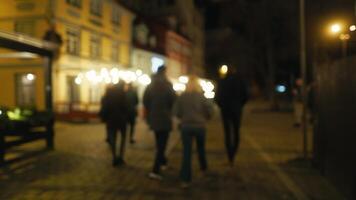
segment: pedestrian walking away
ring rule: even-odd
[[[101,101],[101,108],[99,114],[102,121],[105,122],[106,126],[107,133],[109,145],[110,145],[113,159],[113,166],[121,165],[125,164],[124,157],[125,146],[126,134],[126,127],[128,115],[127,104],[126,98],[124,90],[124,83],[120,82],[119,84],[115,85],[108,88],[106,93],[103,97]],[[117,134],[119,131],[121,138],[120,143],[119,154],[117,154]]]
[[[192,145],[194,138],[196,141],[197,151],[200,165],[200,169],[204,172],[208,169],[205,151],[205,146],[206,122],[211,118],[213,109],[212,103],[207,100],[204,96],[196,76],[190,76],[187,84],[186,91],[181,94],[178,98],[175,104],[174,109],[174,114],[178,117],[180,121],[180,126],[181,136],[183,147],[183,156],[181,168],[180,175],[182,182],[182,187],[184,188],[189,186],[192,179],[192,164],[191,160],[192,150]]]
[[[236,68],[230,68],[226,77],[219,80],[217,87],[216,95],[215,100],[220,108],[224,129],[225,142],[225,146],[230,166],[234,165],[235,156],[238,151],[239,147],[240,139],[240,128],[241,120],[243,112],[243,108],[246,103],[248,99],[248,95],[246,83],[242,79],[240,75],[236,73]]]
[[[154,132],[155,136],[156,148],[155,160],[153,165],[152,172],[148,174],[150,178],[162,179],[161,172],[161,167],[167,167],[167,159],[165,153],[170,131],[172,130],[172,109],[176,96],[172,84],[168,80],[166,76],[166,66],[160,66],[157,71],[157,73],[152,76],[152,83],[148,85],[144,93],[143,102],[146,114],[146,119],[148,124],[150,128]]]
[[[128,109],[128,125],[130,129],[129,130],[130,143],[132,144],[135,143],[134,135],[135,131],[136,120],[137,114],[137,106],[139,102],[137,91],[137,90],[133,85],[132,83],[127,83],[125,88],[127,101]]]

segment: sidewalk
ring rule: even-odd
[[[57,124],[56,150],[52,152],[46,152],[2,169],[0,169],[0,199],[165,199],[269,199],[273,200],[284,199],[342,199],[329,183],[314,170],[309,167],[308,162],[295,160],[301,155],[302,139],[300,131],[292,127],[292,113],[253,112],[256,107],[264,106],[260,103],[252,103],[246,108],[243,122],[241,147],[235,167],[231,168],[226,165],[227,161],[224,149],[221,123],[218,117],[209,123],[208,132],[207,151],[210,172],[208,176],[203,177],[199,174],[196,157],[193,157],[194,170],[192,187],[185,190],[179,188],[179,181],[178,177],[182,151],[178,133],[173,133],[168,150],[168,156],[171,169],[164,172],[165,178],[162,182],[151,180],[146,177],[151,168],[153,157],[154,145],[153,136],[142,121],[138,123],[137,134],[137,143],[133,145],[127,144],[126,160],[127,165],[120,168],[112,168],[109,149],[105,141],[104,126],[100,124]],[[41,147],[43,143],[39,142],[21,148],[26,150]]]

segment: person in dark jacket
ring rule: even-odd
[[[129,83],[127,84],[126,85],[126,93],[128,108],[128,124],[130,128],[130,136],[129,134],[131,144],[135,143],[134,135],[135,129],[136,120],[137,114],[137,106],[139,102],[137,91],[132,84],[133,83]]]
[[[152,76],[152,83],[148,85],[144,93],[143,100],[144,107],[146,112],[146,119],[150,129],[154,131],[156,143],[156,152],[155,159],[152,171],[149,175],[150,178],[157,179],[161,180],[162,178],[160,171],[162,166],[166,167],[167,163],[165,152],[169,136],[169,134],[172,129],[172,109],[176,96],[172,84],[168,80],[166,76],[166,66],[160,66],[156,74]]]
[[[120,82],[119,84],[109,87],[101,102],[100,117],[105,123],[108,137],[108,141],[110,145],[112,153],[113,159],[113,166],[125,164],[124,157],[125,144],[126,136],[126,129],[128,114],[127,106],[127,102],[124,90],[124,83]],[[118,156],[116,150],[117,143],[116,145],[117,137],[117,132],[120,132],[121,136],[120,149]]]
[[[181,135],[183,146],[183,160],[180,174],[183,182],[181,186],[184,188],[189,186],[192,178],[191,161],[192,147],[192,143],[194,139],[196,139],[196,143],[200,166],[200,168],[204,173],[207,169],[207,164],[205,152],[205,144],[206,122],[210,119],[212,115],[213,107],[211,103],[204,97],[201,87],[196,76],[190,76],[187,84],[186,91],[181,94],[178,98],[175,105],[174,109],[174,113],[180,120],[180,125]]]
[[[236,69],[232,68],[228,73],[226,77],[219,80],[216,93],[215,100],[220,108],[224,128],[225,140],[225,145],[230,166],[233,166],[234,162],[235,156],[239,148],[240,138],[240,125],[243,111],[243,107],[247,101],[248,97],[247,87],[244,81],[236,74]]]

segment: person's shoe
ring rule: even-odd
[[[169,166],[165,164],[166,165],[161,165],[161,170],[163,170],[164,171],[169,169]]]
[[[186,189],[190,187],[190,183],[188,182],[182,182],[180,186],[182,189]]]
[[[120,158],[116,159],[118,160],[118,165],[121,165],[119,166],[124,165],[127,163],[122,159],[124,158]]]
[[[114,167],[118,165],[119,163],[118,159],[113,159],[112,164]]]
[[[121,166],[126,164],[126,162],[121,158],[117,158],[113,160],[113,166]]]
[[[161,180],[159,181],[163,180],[163,177],[159,174],[152,172],[151,171],[148,175],[148,176],[150,179]]]

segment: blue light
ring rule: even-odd
[[[277,92],[282,93],[286,92],[286,88],[287,90],[286,86],[282,85],[277,85],[276,90]]]

